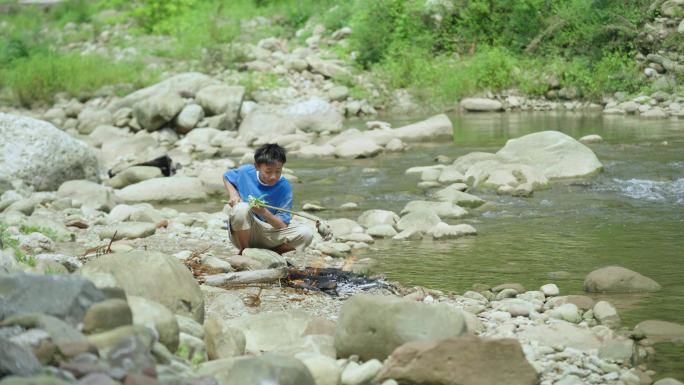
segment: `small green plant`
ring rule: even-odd
[[[24,234],[30,234],[35,232],[40,233],[46,236],[54,241],[58,240],[58,234],[52,229],[43,227],[33,226],[22,224],[19,228],[20,232]]]
[[[33,256],[27,256],[19,246],[18,240],[12,236],[8,230],[9,226],[7,224],[0,222],[0,248],[5,249],[9,248],[13,251],[16,261],[34,267],[37,261]]]

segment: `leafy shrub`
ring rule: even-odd
[[[139,5],[132,10],[132,15],[136,20],[139,26],[149,32],[155,31],[158,25],[164,21],[182,14],[190,10],[199,0],[141,0]]]

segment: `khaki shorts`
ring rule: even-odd
[[[269,224],[258,219],[251,211],[247,202],[239,202],[234,207],[227,206],[223,209],[227,212],[229,218],[230,234],[230,239],[232,244],[239,249],[239,245],[232,235],[232,231],[245,230],[250,230],[249,248],[260,248],[271,249],[283,244],[287,244],[296,249],[301,251],[311,243],[313,239],[313,229],[303,225],[291,225],[282,229],[275,229]]]

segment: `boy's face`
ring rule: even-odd
[[[271,186],[275,184],[280,178],[282,173],[283,165],[280,161],[275,163],[271,163],[255,164],[255,168],[259,173],[259,178],[261,182],[267,185]]]

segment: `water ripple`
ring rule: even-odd
[[[620,193],[625,196],[633,199],[650,201],[654,202],[671,201],[681,204],[684,203],[684,178],[680,178],[672,181],[658,181],[639,179],[631,179],[627,180],[613,179],[615,189]]]

